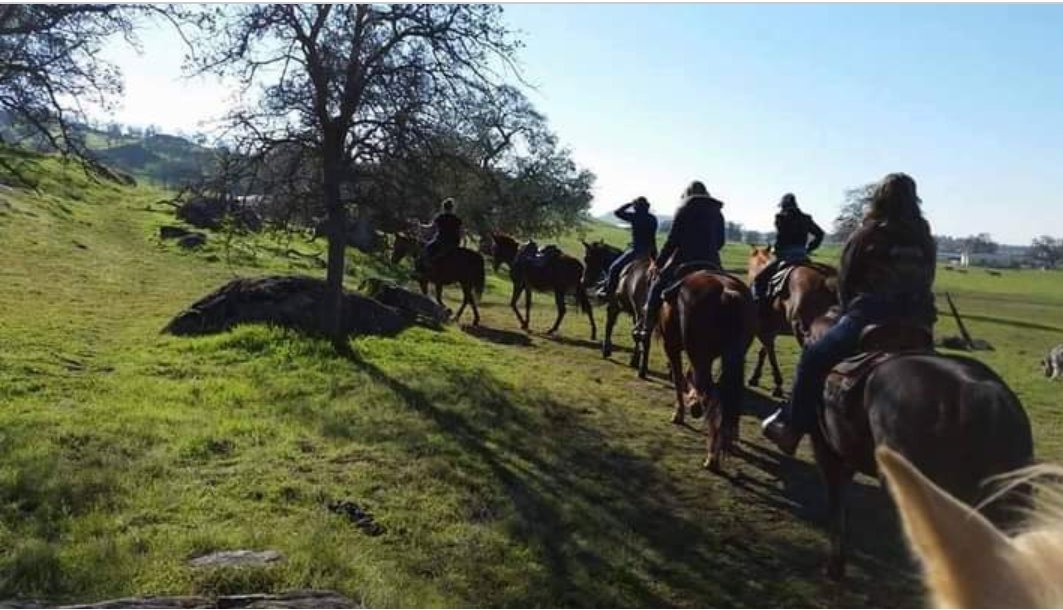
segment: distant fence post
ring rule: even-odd
[[[950,294],[946,291],[945,295],[950,308],[961,334],[969,349],[974,349],[974,343],[963,322],[951,298]]]

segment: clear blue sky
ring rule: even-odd
[[[527,43],[520,56],[526,78],[537,87],[529,94],[578,161],[598,175],[594,211],[598,214],[638,195],[646,195],[657,211],[671,212],[685,183],[698,177],[726,204],[725,216],[753,228],[768,229],[780,194],[792,190],[805,209],[829,226],[846,188],[872,181],[891,171],[907,171],[918,181],[926,213],[937,233],[961,235],[988,231],[1001,242],[1023,244],[1039,234],[1063,234],[1063,6],[970,5],[508,5],[504,16]],[[176,39],[162,29],[145,32],[143,57],[115,49],[112,55],[127,71],[127,98],[118,120],[193,131],[198,120],[220,113],[227,90],[214,82],[176,82],[180,49]]]

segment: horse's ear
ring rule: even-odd
[[[759,252],[759,247],[757,244],[753,243],[754,244],[750,244],[752,253],[756,253]]]
[[[925,581],[937,607],[1028,607],[1035,605],[1010,560],[1016,553],[1011,542],[980,514],[951,496],[928,479],[901,455],[884,446],[875,451],[878,464],[900,513],[906,535],[912,548],[922,561]]]

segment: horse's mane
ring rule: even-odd
[[[513,237],[505,233],[497,232],[491,232],[492,239],[496,242],[506,242],[514,246],[518,246],[518,241]]]

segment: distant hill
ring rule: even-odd
[[[79,124],[76,128],[97,160],[113,168],[129,174],[139,179],[170,187],[177,186],[197,179],[213,166],[215,151],[183,137],[159,133],[151,129],[142,130],[114,125],[105,130]],[[11,123],[5,115],[0,114],[0,137],[9,142],[17,142],[25,147],[44,152],[49,151],[49,146],[39,138],[28,137],[26,131]]]

